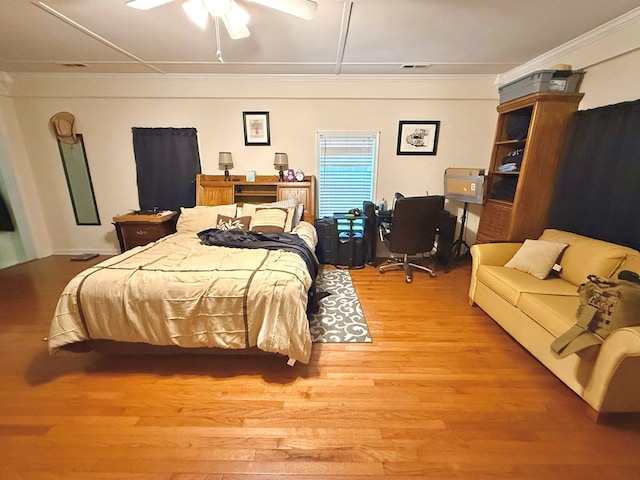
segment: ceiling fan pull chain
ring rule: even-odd
[[[216,53],[218,62],[220,63],[224,63],[222,56],[221,49],[221,44],[219,26],[219,19],[216,15],[214,18],[215,28],[216,39],[217,49]]]

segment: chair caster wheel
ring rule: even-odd
[[[412,283],[412,278],[410,277],[406,277],[405,281],[407,282],[405,283]]]
[[[384,274],[385,272],[385,270],[381,268],[379,268],[379,273]]]
[[[435,278],[436,276],[436,274],[435,273],[431,273],[429,274],[431,278]]]

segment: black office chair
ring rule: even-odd
[[[435,195],[431,196],[409,197],[399,198],[395,204],[390,231],[383,239],[392,256],[386,264],[379,267],[380,274],[391,268],[404,268],[406,282],[411,283],[413,279],[412,268],[427,272],[432,277],[436,277],[433,269],[409,261],[409,256],[426,253],[431,254],[435,247],[436,231],[439,216],[444,207],[445,196]]]

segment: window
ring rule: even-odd
[[[362,208],[363,201],[373,201],[379,136],[379,132],[317,132],[317,152],[319,167],[319,217],[331,216],[335,213],[344,213],[353,208]]]

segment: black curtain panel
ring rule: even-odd
[[[576,112],[573,120],[555,190],[549,222],[550,227],[564,230],[640,249],[640,100]]]
[[[139,202],[141,210],[151,210],[155,208],[162,210],[177,210],[181,207],[193,207],[195,203],[195,184],[196,174],[201,173],[200,161],[197,138],[197,132],[195,128],[133,128],[133,142],[136,165]]]
[[[15,229],[9,210],[2,196],[0,196],[0,231],[14,231]]]

